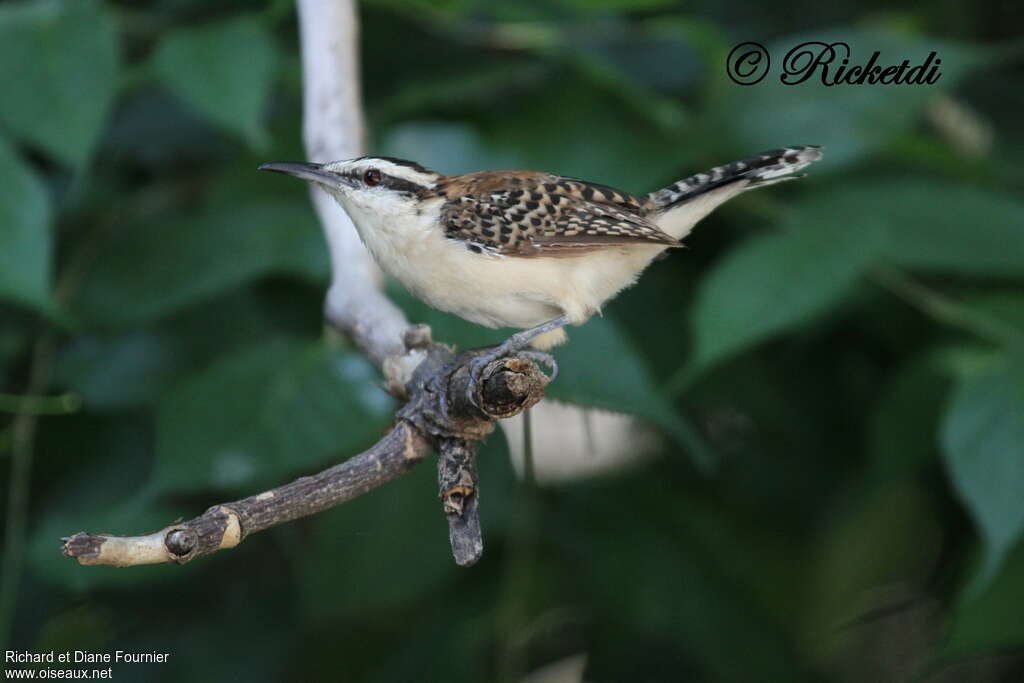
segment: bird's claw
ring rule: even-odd
[[[536,363],[540,363],[547,366],[551,373],[548,379],[549,382],[555,380],[559,373],[559,367],[553,355],[542,351],[524,350],[517,353],[516,355]]]
[[[501,357],[500,349],[495,349],[488,352],[473,357],[468,366],[469,380],[467,387],[467,397],[470,403],[479,409],[482,409],[477,400],[477,391],[484,379],[483,373],[490,363]]]

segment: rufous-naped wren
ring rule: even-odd
[[[528,347],[547,349],[566,340],[565,325],[583,323],[621,290],[635,282],[647,265],[666,249],[678,247],[697,222],[721,204],[742,192],[799,177],[795,173],[823,156],[818,146],[796,146],[768,151],[693,175],[647,195],[636,195],[604,185],[548,173],[520,170],[498,170],[448,176],[429,170],[415,162],[389,157],[367,157],[327,163],[266,163],[260,169],[281,172],[319,184],[339,202],[351,218],[364,244],[382,269],[431,306],[487,327],[514,327],[522,330],[496,349],[494,357]]]

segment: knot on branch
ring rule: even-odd
[[[198,544],[198,536],[194,530],[185,528],[171,530],[165,537],[165,546],[175,561],[182,562],[195,551]]]
[[[545,387],[550,381],[532,361],[517,357],[511,357],[490,363],[482,373],[482,381],[471,387],[474,392],[475,403],[484,414],[493,419],[502,419],[511,417],[533,406],[543,398]]]
[[[471,373],[471,362],[479,351],[470,350],[455,356],[449,348],[433,343],[426,351],[427,356],[417,367],[405,389],[410,399],[397,415],[435,439],[453,438],[471,440],[481,440],[495,429],[495,420],[511,417],[533,406],[543,398],[545,388],[550,380],[529,357],[529,352],[490,362],[476,378]]]

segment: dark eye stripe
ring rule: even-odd
[[[413,182],[384,173],[380,173],[380,182],[375,185],[377,187],[385,187],[393,191],[401,193],[417,194],[427,189],[427,187]],[[362,184],[366,185],[364,178],[365,170],[345,172],[346,176],[356,180]]]
[[[399,192],[416,194],[426,189],[426,187],[410,181],[385,174],[382,174],[382,181],[380,184],[391,190]]]

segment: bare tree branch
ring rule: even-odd
[[[333,507],[374,489],[407,472],[428,455],[436,443],[440,443],[439,492],[449,524],[450,537],[456,561],[463,566],[473,564],[482,554],[475,461],[476,441],[493,431],[495,417],[518,413],[540,401],[547,379],[532,363],[517,358],[503,359],[490,364],[481,383],[473,383],[464,364],[468,356],[455,359],[444,347],[434,347],[418,369],[410,389],[413,399],[399,411],[397,424],[370,449],[317,474],[238,501],[217,504],[195,519],[169,526],[148,535],[128,537],[80,532],[64,540],[63,553],[85,565],[131,566],[167,562],[183,563],[236,545],[252,533]],[[467,393],[474,389],[481,409],[473,408]]]
[[[409,325],[404,315],[380,290],[380,275],[344,211],[319,188],[312,189],[312,199],[325,230],[331,254],[333,278],[324,309],[328,324],[349,336],[383,371],[389,391],[408,402],[397,412],[395,426],[373,447],[329,469],[246,499],[212,506],[203,515],[144,536],[122,537],[81,532],[64,539],[63,552],[83,564],[123,566],[168,562],[183,563],[236,545],[252,533],[330,508],[374,489],[407,472],[434,450],[439,451],[439,491],[456,562],[464,567],[478,560],[483,548],[479,515],[476,445],[494,430],[495,420],[515,415],[541,401],[548,379],[528,358],[512,357],[490,363],[478,382],[471,378],[467,365],[475,353],[471,350],[456,356],[450,348],[432,341],[429,327]],[[348,158],[361,153],[363,129],[358,77],[356,16],[352,0],[298,0],[305,93],[304,131],[309,158],[320,161]]]
[[[304,86],[304,137],[309,160],[323,162],[356,157],[364,152],[364,132],[358,59],[358,33],[354,2],[350,0],[297,0],[299,16]],[[331,255],[333,278],[325,303],[325,315],[330,324],[349,335],[379,366],[388,358],[404,355],[403,334],[408,325],[404,315],[380,290],[381,274],[359,238],[349,216],[330,196],[315,184],[310,184],[312,199],[324,229]]]
[[[171,525],[149,535],[133,537],[121,537],[99,534],[79,533],[65,540],[64,552],[84,565],[102,565],[125,566],[170,562],[182,563],[238,544],[248,535],[275,525],[316,513],[356,497],[405,473],[424,458],[431,448],[417,430],[406,423],[399,423],[371,448],[341,463],[310,477],[304,477],[285,485],[245,499],[213,506],[202,515],[184,523]]]
[[[461,566],[471,566],[482,556],[483,546],[479,512],[479,478],[476,463],[476,448],[474,442],[458,439],[448,439],[442,443],[439,454],[438,471],[439,494],[449,523],[450,541],[455,561]]]

